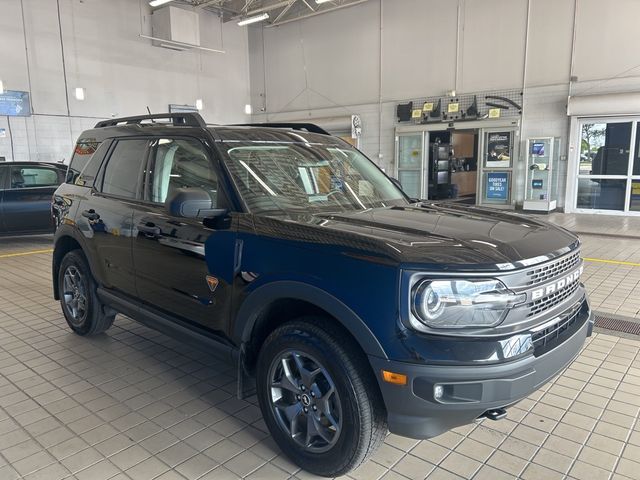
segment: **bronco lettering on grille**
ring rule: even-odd
[[[535,290],[532,293],[532,300],[535,300],[551,294],[562,289],[571,284],[575,281],[577,281],[583,272],[584,267],[582,265],[579,269],[564,277],[558,281]]]

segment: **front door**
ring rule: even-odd
[[[478,188],[477,188],[479,204],[497,207],[511,207],[514,202],[514,180],[513,171],[514,159],[517,155],[517,147],[516,130],[507,128],[482,129],[479,162]]]
[[[228,223],[222,222],[220,227],[206,228],[202,222],[207,210],[225,207],[226,202],[218,185],[217,169],[208,149],[200,140],[192,138],[159,138],[151,142],[144,192],[144,202],[134,209],[134,244],[133,253],[138,294],[143,303],[188,322],[194,323],[220,334],[225,334],[231,304],[232,272],[236,232]],[[184,210],[179,216],[171,213],[165,204],[189,189],[204,192],[210,201],[188,212]],[[205,249],[208,261],[213,268],[209,269],[205,260]]]

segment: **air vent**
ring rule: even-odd
[[[151,19],[152,27],[153,45],[174,50],[186,50],[200,45],[199,15],[195,12],[172,6],[168,6],[155,10],[152,14]]]

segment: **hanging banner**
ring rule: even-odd
[[[7,90],[0,94],[0,116],[30,116],[31,114],[29,92]]]

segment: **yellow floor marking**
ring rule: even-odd
[[[53,252],[53,249],[47,249],[43,250],[38,250],[23,252],[12,253],[6,254],[0,254],[0,259],[4,258],[8,258],[22,256],[38,254],[51,253]]]
[[[623,261],[611,260],[592,258],[585,258],[587,257],[583,258],[584,261],[602,263],[631,266],[640,267],[640,263],[629,262]]]

